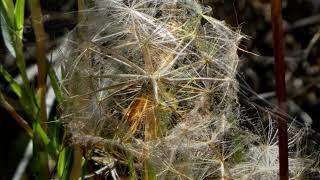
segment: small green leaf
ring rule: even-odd
[[[33,134],[37,134],[41,139],[45,145],[48,145],[50,143],[50,139],[49,138],[38,122],[35,122],[34,129],[35,133]]]
[[[1,74],[4,78],[10,85],[14,93],[20,98],[21,98],[22,94],[21,88],[20,86],[13,78],[3,67],[4,66],[0,66],[0,76]]]
[[[1,31],[4,41],[5,44],[11,54],[15,57],[16,57],[15,49],[13,45],[14,37],[14,5],[12,0],[1,0],[0,3],[0,17],[1,15],[0,21]]]
[[[12,25],[14,17],[14,5],[12,0],[1,0],[0,3],[0,7],[1,13],[4,17],[7,22]]]
[[[68,147],[64,147],[62,151],[60,152],[57,166],[58,178],[62,180],[67,180],[69,178],[71,171],[72,168],[71,168],[73,160],[73,152],[72,148]]]
[[[15,27],[17,34],[18,32],[18,37],[22,39],[23,30],[24,20],[24,14],[25,4],[25,0],[17,0],[15,6],[14,12],[15,18]]]
[[[2,11],[0,14],[0,22],[1,32],[3,37],[4,43],[7,48],[13,57],[16,57],[16,54],[15,49],[13,45],[13,32],[10,26],[3,15]]]
[[[64,175],[66,160],[66,148],[65,148],[60,152],[57,166],[58,176],[58,177],[62,179],[63,173]]]
[[[22,106],[27,113],[33,117],[35,117],[35,112],[36,114],[37,109],[38,108],[33,105],[33,99],[31,91],[28,95],[26,88],[22,85],[18,84],[13,78],[3,67],[4,66],[0,66],[0,76],[1,76],[9,83],[12,90],[19,98],[19,100]],[[31,95],[31,96],[29,95],[30,93]]]

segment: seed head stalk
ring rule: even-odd
[[[282,0],[272,0],[272,19],[273,35],[273,39],[275,59],[275,66],[276,86],[277,106],[276,111],[278,127],[279,145],[279,166],[280,164],[279,175],[281,180],[287,180],[289,175],[288,172],[288,141],[287,122],[287,118],[285,117],[286,107],[286,95],[285,74],[284,51],[284,45],[283,34],[284,36],[281,11],[282,9]]]
[[[73,158],[72,169],[70,175],[70,179],[72,180],[76,180],[80,178],[82,171],[82,153],[83,155],[82,149],[78,146],[80,145],[74,145],[74,151]],[[84,18],[83,10],[85,9],[86,5],[85,0],[79,0],[77,1],[78,9],[78,20],[80,25],[82,25],[82,22]],[[84,30],[82,27],[79,32],[80,41],[83,40],[85,35],[86,35]],[[80,47],[84,49],[85,49],[86,43],[83,44],[84,47]],[[84,58],[86,58],[86,55],[84,55]]]

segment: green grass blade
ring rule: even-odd
[[[6,46],[9,51],[12,55],[14,57],[16,57],[15,49],[13,45],[13,41],[12,36],[13,38],[13,32],[10,26],[3,15],[3,12],[1,8],[0,13],[0,25],[1,31],[5,46]]]
[[[18,37],[22,39],[23,30],[24,20],[24,14],[25,4],[25,0],[17,0],[15,6],[14,12],[15,18],[15,29],[18,35]]]
[[[47,151],[52,158],[54,159],[58,159],[58,151],[59,147],[55,144],[54,139],[55,138],[50,136],[50,139],[49,136],[48,135],[41,126],[39,122],[34,122],[34,134],[37,134],[37,136],[41,142],[38,142],[39,144],[42,143],[46,146],[47,150]],[[52,137],[53,139],[52,141],[51,139]]]
[[[69,178],[71,172],[73,159],[73,152],[72,148],[68,147],[64,147],[62,151],[60,152],[58,161],[57,170],[59,179],[64,180],[70,179]]]
[[[59,104],[62,104],[63,100],[63,97],[60,86],[59,85],[59,81],[57,76],[55,72],[52,68],[50,68],[48,73],[49,75],[49,76],[51,83],[53,89],[57,100]]]
[[[66,152],[67,154],[66,150],[67,151],[65,147],[60,153],[59,156],[58,160],[57,169],[59,179],[64,179],[62,178],[65,171],[66,161]]]
[[[9,51],[14,57],[16,56],[15,51],[13,44],[14,28],[14,5],[12,0],[1,0],[0,3],[0,17],[1,15],[0,21],[1,31],[4,41],[5,44]]]
[[[40,124],[39,123],[35,121],[34,124],[34,129],[35,133],[33,134],[37,134],[45,145],[48,145],[50,143],[50,139],[49,138],[45,132],[42,128]]]
[[[14,6],[13,1],[11,0],[3,0],[1,1],[7,11],[12,12],[13,12]]]
[[[32,158],[32,162],[31,166],[32,168],[32,172],[34,175],[34,179],[38,179],[40,180],[45,179],[49,179],[48,157],[47,146],[50,142],[49,138],[48,138],[38,122],[36,120],[33,124],[34,135],[33,142],[33,152],[34,156]]]
[[[20,98],[21,98],[22,94],[21,88],[20,86],[13,78],[3,67],[4,66],[0,66],[0,75],[2,75],[5,80],[10,84],[10,86],[15,94]]]
[[[7,22],[11,24],[8,25],[12,25],[13,24],[14,14],[13,15],[14,11],[14,5],[12,0],[1,0],[0,3],[0,7],[1,13],[4,17]]]
[[[134,167],[134,161],[132,156],[130,155],[129,154],[128,160],[128,164],[129,172],[130,180],[135,180],[139,179],[137,177],[136,171]]]
[[[9,84],[13,92],[19,97],[19,101],[23,108],[31,117],[35,117],[35,114],[37,110],[37,107],[34,107],[32,104],[32,96],[30,96],[30,92],[28,95],[26,89],[21,85],[18,84],[14,79],[3,67],[4,66],[0,66],[0,76],[2,76]]]
[[[18,67],[23,80],[24,85],[27,89],[28,85],[28,79],[26,73],[26,68],[23,51],[22,35],[23,33],[24,13],[25,1],[23,0],[17,0],[16,3],[16,7],[14,7],[13,2],[12,0],[4,0],[0,1],[0,16],[1,30],[5,44],[8,49],[13,56],[16,57]]]

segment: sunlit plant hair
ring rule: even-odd
[[[88,10],[83,11],[84,17],[77,28],[69,35],[66,45],[62,51],[64,59],[63,72],[63,88],[66,101],[63,108],[64,114],[63,119],[71,136],[71,142],[82,146],[87,156],[103,164],[129,164],[130,175],[147,179],[160,178],[204,179],[244,177],[242,173],[260,169],[251,168],[252,164],[256,165],[254,161],[260,158],[261,154],[257,147],[249,145],[259,140],[258,136],[242,128],[237,94],[238,85],[235,78],[238,64],[237,46],[242,37],[239,33],[228,28],[225,23],[210,16],[211,8],[201,6],[196,0],[101,0],[90,5]],[[97,150],[104,152],[101,158],[96,155]],[[277,154],[269,154],[273,158],[277,158]],[[249,167],[245,166],[246,162],[251,163]],[[234,172],[237,168],[241,172]]]

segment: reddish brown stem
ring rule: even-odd
[[[0,93],[0,106],[3,106],[11,115],[14,119],[27,133],[32,139],[33,135],[33,131],[31,127],[29,125],[15,110],[12,105],[9,104],[6,100],[4,96]]]
[[[288,180],[288,143],[287,122],[287,118],[285,117],[286,111],[286,93],[285,74],[284,51],[284,37],[282,17],[281,11],[282,9],[282,0],[272,0],[272,4],[271,8],[272,14],[273,39],[273,44],[275,60],[275,66],[276,86],[277,106],[276,110],[278,127],[279,149],[279,165],[280,167],[279,172],[280,180]]]

